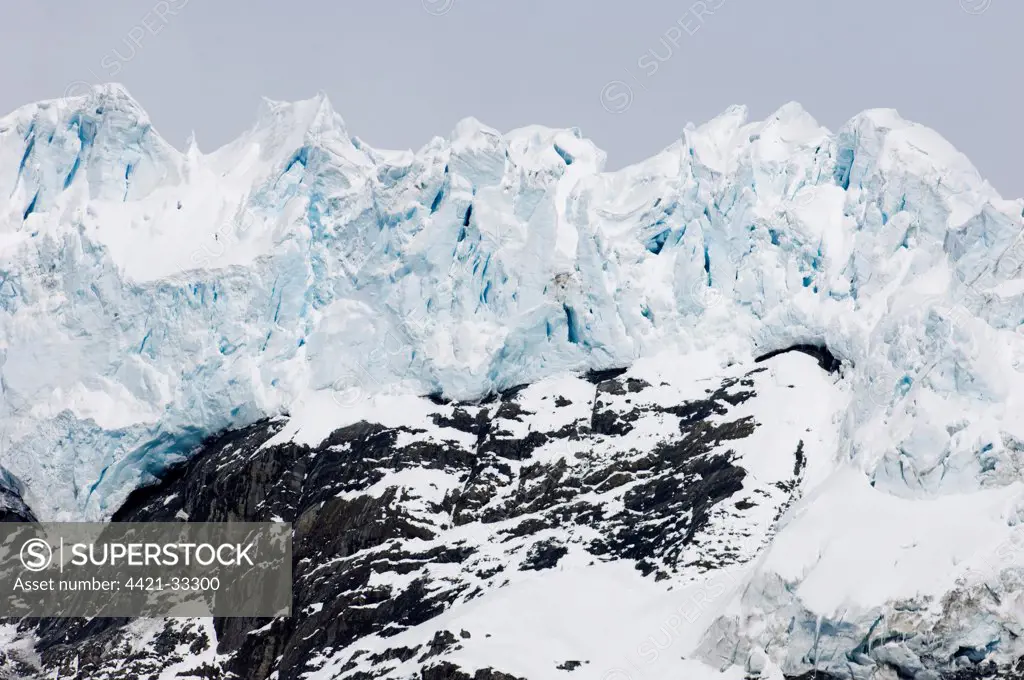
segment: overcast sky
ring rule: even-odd
[[[932,126],[962,150],[1006,198],[1024,196],[1021,123],[1024,7],[1022,0],[650,0],[375,0],[103,0],[97,3],[56,0],[6,0],[0,10],[0,110],[6,112],[34,100],[57,97],[85,82],[121,81],[146,108],[161,134],[180,149],[193,129],[203,150],[209,152],[251,126],[260,97],[300,99],[325,91],[353,134],[380,148],[418,148],[436,134],[446,136],[460,118],[471,115],[502,131],[531,123],[577,127],[609,153],[609,170],[643,159],[672,142],[688,121],[703,122],[733,104],[747,104],[758,119],[790,100],[800,101],[820,122],[833,130],[863,108],[892,107],[908,118]]]

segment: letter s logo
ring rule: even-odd
[[[42,539],[34,538],[27,541],[22,547],[20,553],[20,558],[24,567],[30,571],[35,572],[41,571],[47,568],[50,564],[52,560],[52,549],[48,543]]]

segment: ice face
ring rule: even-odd
[[[250,131],[214,153],[179,152],[160,138],[137,103],[120,86],[102,86],[82,97],[29,105],[0,120],[0,192],[10,198],[0,210],[0,407],[5,428],[0,463],[24,483],[31,505],[43,519],[108,517],[129,491],[219,429],[301,409],[318,394],[332,394],[340,408],[380,392],[438,393],[463,399],[568,371],[624,365],[654,353],[715,349],[722,363],[802,342],[824,344],[843,359],[853,398],[843,423],[843,451],[881,488],[898,495],[935,495],[1006,483],[1019,472],[1022,426],[1010,415],[1020,410],[1024,286],[1019,279],[1023,201],[1003,201],[962,155],[934,132],[882,109],[859,114],[833,135],[795,103],[756,123],[738,106],[700,127],[688,126],[681,138],[647,162],[604,173],[604,154],[577,131],[531,127],[502,134],[470,118],[416,152],[377,151],[351,135],[324,96],[292,104],[266,101]]]

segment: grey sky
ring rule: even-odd
[[[747,103],[754,117],[765,116],[787,101],[798,100],[823,124],[834,129],[857,112],[870,107],[895,107],[906,117],[934,127],[968,156],[1007,199],[1024,195],[1024,175],[1020,172],[1022,88],[1020,29],[1024,24],[1024,4],[1018,0],[655,0],[618,2],[573,0],[363,0],[106,0],[86,3],[57,0],[7,0],[0,11],[0,59],[6,66],[0,89],[0,109],[5,113],[29,101],[60,96],[75,83],[115,80],[124,83],[148,111],[160,133],[181,149],[191,129],[206,152],[235,137],[252,124],[260,96],[297,100],[325,90],[353,134],[380,148],[417,148],[435,135],[447,135],[459,119],[471,114],[501,131],[531,123],[578,127],[608,153],[610,170],[647,157],[675,140],[687,121],[703,122],[732,104]]]

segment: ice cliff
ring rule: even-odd
[[[27,502],[41,519],[108,518],[130,490],[187,453],[208,434],[282,412],[338,422],[353,418],[379,394],[437,394],[462,399],[572,371],[629,365],[640,357],[671,357],[709,349],[722,366],[797,343],[825,345],[842,360],[848,394],[837,455],[895,501],[1007,488],[1021,477],[1024,429],[1021,419],[1024,295],[1023,201],[1002,200],[965,158],[938,135],[887,110],[866,110],[832,134],[796,104],[787,104],[763,122],[750,122],[741,106],[694,128],[653,158],[616,172],[604,172],[605,155],[575,129],[525,128],[502,134],[470,118],[416,152],[377,151],[352,135],[324,96],[292,104],[266,101],[250,131],[213,153],[169,146],[123,87],[106,84],[84,96],[27,105],[0,120],[0,465],[24,487]]]

